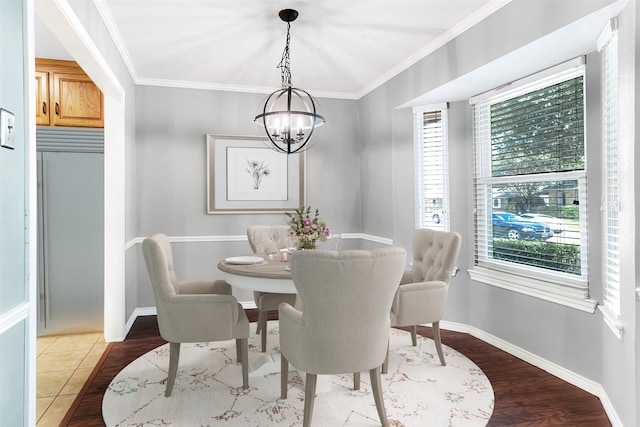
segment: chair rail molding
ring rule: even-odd
[[[229,242],[248,241],[248,237],[244,234],[242,235],[222,235],[200,236],[169,236],[169,241],[173,243],[191,243],[214,242]],[[359,239],[391,246],[393,246],[393,239],[362,233],[340,233],[340,239]],[[142,243],[145,237],[136,237],[126,242],[125,246],[125,250],[127,250]]]

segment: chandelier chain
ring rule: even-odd
[[[287,29],[286,44],[282,56],[281,60],[277,67],[281,69],[281,80],[282,88],[288,88],[292,87],[291,79],[290,62],[290,24],[291,23],[287,22]]]

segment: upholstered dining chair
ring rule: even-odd
[[[242,363],[243,388],[248,388],[248,338],[250,334],[248,319],[242,307],[231,293],[231,286],[223,280],[205,281],[179,281],[174,270],[171,244],[165,234],[154,234],[143,241],[142,250],[152,285],[156,304],[158,325],[162,338],[170,343],[170,361],[165,393],[166,398],[171,395],[177,371],[181,343],[185,343],[236,340],[237,361]]]
[[[441,343],[439,323],[443,316],[446,303],[450,279],[461,248],[461,237],[458,233],[427,229],[418,229],[413,232],[412,245],[413,257],[412,270],[404,272],[395,296],[390,314],[391,326],[411,326],[411,337],[413,346],[417,346],[416,325],[431,323],[437,352],[442,366],[446,365]],[[388,368],[388,359],[386,359],[381,372],[386,373]]]
[[[255,225],[247,227],[247,235],[250,246],[254,253],[277,254],[273,256],[279,256],[280,249],[286,248],[289,240],[289,226],[275,226]],[[258,310],[258,320],[256,330],[256,334],[261,334],[261,351],[265,353],[267,340],[266,328],[268,312],[277,310],[280,303],[285,302],[291,305],[295,305],[296,294],[284,294],[261,292],[256,291],[254,294],[254,300]]]
[[[289,361],[295,368],[305,372],[305,398],[303,426],[310,426],[312,416],[317,375],[326,375],[354,373],[354,388],[358,388],[359,375],[360,371],[369,371],[373,396],[382,425],[388,426],[381,387],[380,368],[385,359],[390,332],[389,313],[397,285],[402,275],[406,259],[406,251],[402,248],[390,247],[372,251],[352,250],[339,252],[319,250],[297,251],[291,255],[291,267],[294,284],[298,293],[298,309],[284,302],[279,308],[281,363],[281,398],[287,399]]]

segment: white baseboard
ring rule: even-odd
[[[136,308],[126,323],[125,328],[123,340],[129,332],[135,321],[138,316],[144,316],[155,315],[157,314],[156,307],[145,307],[141,308]]]
[[[467,333],[481,340],[537,367],[575,386],[580,388],[597,397],[601,400],[604,409],[613,427],[624,427],[605,391],[601,384],[595,382],[521,348],[477,328],[468,325],[452,322],[440,321],[440,328],[457,332]]]

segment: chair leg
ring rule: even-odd
[[[446,362],[444,356],[442,348],[440,333],[439,322],[433,322],[432,325],[432,329],[435,343],[437,351],[441,364],[441,365],[446,366]]]
[[[360,372],[355,372],[353,376],[354,382],[353,390],[360,390]]]
[[[411,328],[411,334],[412,344],[414,347],[417,346],[417,326],[415,325],[414,324]]]
[[[169,397],[171,395],[176,376],[180,352],[180,343],[170,342],[170,357],[168,375],[165,393],[165,397]]]
[[[261,352],[266,352],[267,330],[266,326],[267,322],[267,312],[263,310],[259,310],[258,325],[257,329],[261,332]]]
[[[382,366],[382,374],[387,374],[388,372],[389,354],[389,342],[387,346],[387,351],[385,359]]]
[[[283,354],[281,354],[281,399],[286,399],[287,397],[288,375],[288,366],[289,364],[287,360]]]
[[[380,367],[373,368],[369,371],[370,375],[372,394],[373,393],[376,406],[381,423],[382,427],[388,427],[389,425],[386,414],[382,392],[381,382]]]
[[[313,411],[317,378],[317,374],[306,373],[305,388],[305,401],[304,408],[303,427],[310,427]]]
[[[249,379],[248,374],[249,370],[248,363],[248,339],[236,339],[237,354],[237,358],[240,363],[241,361],[242,368],[243,386],[244,390],[249,388]]]
[[[258,320],[256,328],[256,334],[260,334],[262,325],[262,320],[266,315],[266,314],[263,310],[259,309],[258,310]]]

